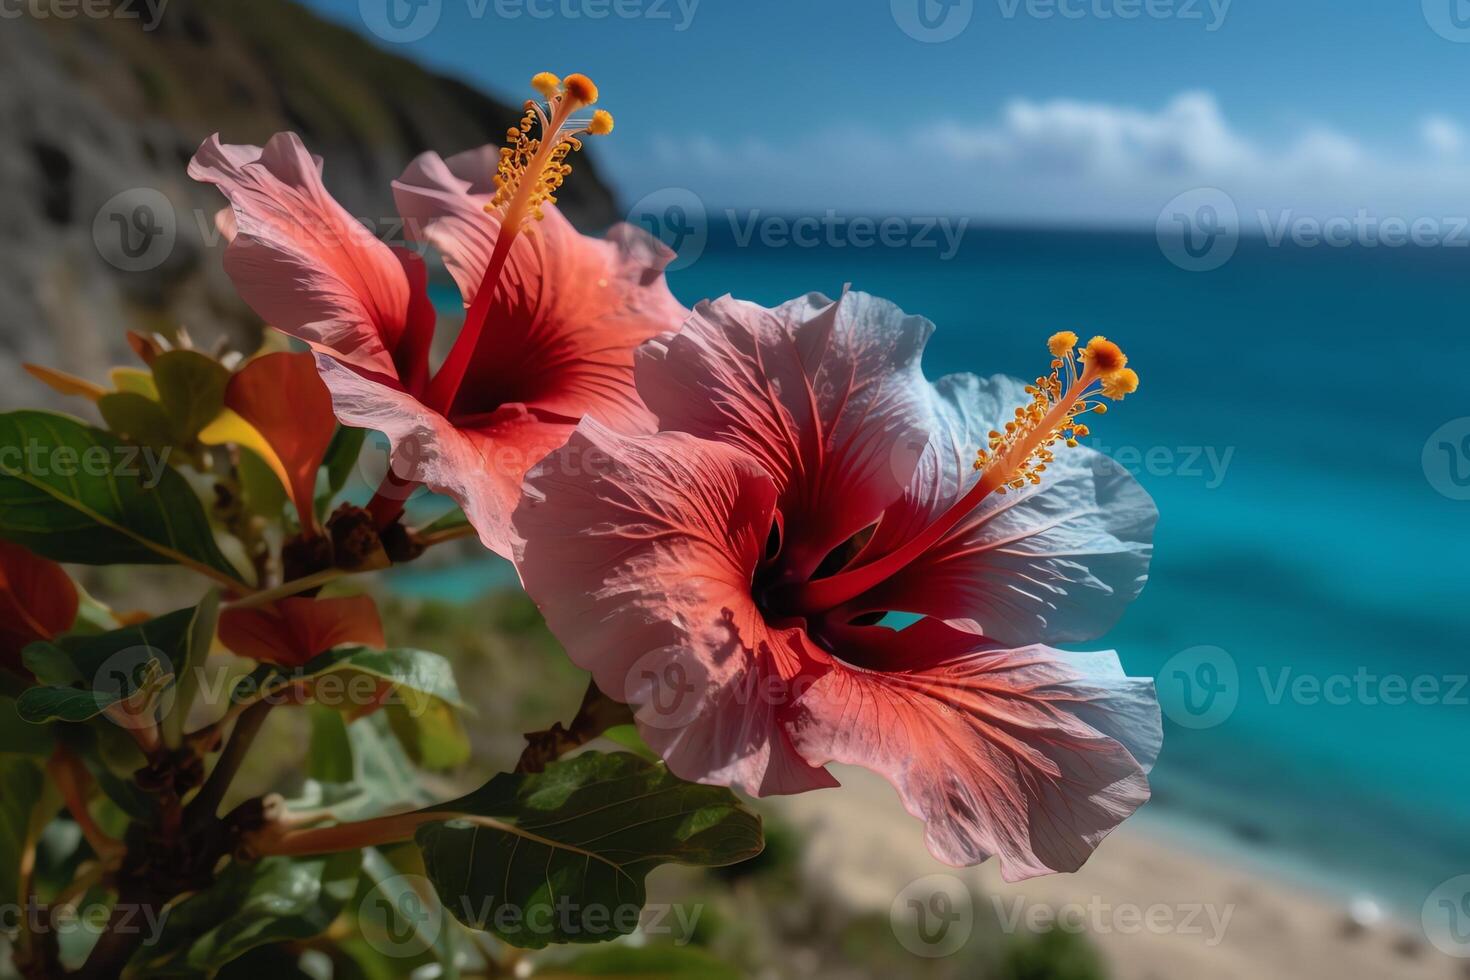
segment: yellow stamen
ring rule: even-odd
[[[1127,358],[1118,345],[1101,336],[1096,336],[1091,339],[1081,355],[1083,362],[1090,366],[1095,366],[1100,376],[1105,377],[1126,367]]]
[[[587,132],[591,135],[606,135],[612,132],[614,128],[614,119],[611,113],[600,109],[594,112],[592,119],[588,126]]]
[[[563,89],[569,99],[576,103],[576,108],[591,105],[598,101],[598,90],[596,85],[585,75],[578,73],[568,76],[563,83]]]
[[[1138,375],[1132,369],[1124,368],[1102,380],[1102,394],[1106,397],[1113,400],[1122,400],[1125,395],[1134,393],[1137,389],[1139,384]]]
[[[546,100],[545,106],[532,100],[526,103],[524,114],[518,124],[507,131],[506,145],[501,149],[497,171],[493,178],[496,190],[486,212],[503,214],[505,228],[514,235],[524,222],[542,219],[544,204],[556,204],[556,195],[572,169],[566,159],[583,146],[579,137],[586,134],[605,135],[614,129],[611,113],[599,109],[587,123],[571,121],[572,112],[597,100],[597,88],[585,75],[574,74],[562,79],[550,72],[541,72],[532,78],[532,85]]]
[[[1099,395],[1116,400],[1138,389],[1138,375],[1126,366],[1127,358],[1117,344],[1096,336],[1081,353],[1080,363],[1073,353],[1077,337],[1066,330],[1051,337],[1047,345],[1053,356],[1050,373],[1024,388],[1032,401],[1016,410],[1014,420],[1005,422],[1004,431],[991,430],[987,446],[978,450],[974,469],[983,473],[981,481],[1000,493],[1039,484],[1048,464],[1055,460],[1053,449],[1059,441],[1070,447],[1078,446],[1080,439],[1090,434],[1090,428],[1078,419],[1089,413],[1104,414],[1107,407],[1093,396]]]
[[[1078,335],[1071,331],[1061,331],[1051,336],[1048,341],[1048,347],[1054,358],[1063,358],[1074,350],[1078,342]]]

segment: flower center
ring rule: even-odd
[[[574,74],[563,80],[547,71],[534,76],[531,84],[547,101],[528,100],[520,123],[508,130],[494,179],[496,192],[485,210],[500,217],[500,229],[479,288],[466,313],[464,324],[445,362],[431,379],[425,403],[442,414],[448,415],[485,328],[488,312],[515,238],[528,225],[543,218],[543,205],[556,204],[556,194],[571,171],[567,158],[582,147],[582,135],[606,135],[614,129],[612,114],[597,109],[589,119],[572,119],[573,113],[598,101],[598,89],[586,75]]]
[[[989,433],[987,446],[978,448],[974,468],[981,476],[956,502],[904,545],[855,567],[788,588],[776,601],[789,611],[810,616],[830,611],[870,590],[909,565],[938,542],[990,495],[1039,485],[1060,441],[1073,448],[1090,430],[1079,418],[1089,413],[1104,415],[1108,409],[1101,399],[1119,400],[1138,389],[1138,375],[1127,366],[1127,358],[1117,344],[1096,336],[1079,352],[1077,335],[1067,330],[1050,337],[1051,371],[1025,388],[1032,401],[1016,409],[1014,418]]]

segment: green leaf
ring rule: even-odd
[[[246,505],[252,513],[274,523],[280,523],[289,496],[276,473],[254,450],[240,445],[238,469],[239,481]]]
[[[424,700],[419,704],[411,707],[409,703],[393,704],[386,707],[385,712],[394,733],[409,756],[419,767],[437,772],[453,770],[467,763],[473,751],[468,734],[454,709],[444,701]],[[411,694],[406,702],[414,700]]]
[[[643,978],[647,980],[740,980],[742,974],[732,966],[698,947],[656,946],[637,947],[622,944],[601,949],[580,952],[567,960],[537,970],[536,976],[542,980],[571,980],[590,977]]]
[[[308,710],[311,726],[311,732],[307,760],[307,774],[309,778],[324,783],[346,784],[352,782],[355,774],[352,748],[346,724],[340,712],[317,705],[309,705]]]
[[[339,755],[328,762],[318,761],[317,751],[327,751],[317,740],[314,727],[312,751],[312,775],[301,795],[287,804],[293,810],[326,811],[339,823],[380,816],[387,811],[430,805],[433,798],[390,730],[386,718],[380,712],[346,725],[349,770],[346,781],[328,780],[325,775],[340,773],[343,761]],[[335,710],[313,706],[312,710],[335,719],[340,726],[343,717]],[[330,751],[340,753],[342,746],[333,746]],[[332,741],[329,735],[323,738],[323,743]]]
[[[143,948],[133,960],[132,969],[143,976],[192,976],[212,973],[250,950],[270,944],[310,939],[323,933],[343,911],[357,890],[362,853],[354,851],[331,856],[300,859],[270,856],[254,864],[231,863],[210,888],[183,901],[169,913],[159,940]]]
[[[318,516],[324,518],[330,509],[332,501],[345,486],[359,457],[369,430],[339,425],[325,454],[323,466],[326,476],[326,490],[317,496],[315,503]]]
[[[382,650],[366,647],[340,647],[318,655],[291,676],[317,678],[320,688],[320,678],[333,674],[362,675],[391,684],[404,695],[406,705],[412,710],[424,703],[422,698],[438,700],[458,708],[464,708],[451,665],[440,655],[424,651],[403,648]]]
[[[17,703],[22,718],[35,724],[55,720],[73,722],[88,721],[127,698],[132,708],[155,702],[165,722],[180,709],[179,686],[174,683],[182,671],[197,678],[192,648],[203,610],[206,619],[213,615],[210,598],[198,607],[186,608],[139,624],[99,634],[67,636],[52,642],[33,643],[24,650],[23,659],[42,686],[27,689]]]
[[[36,411],[0,413],[0,535],[53,560],[89,564],[180,564],[230,585],[240,585],[239,575],[220,551],[200,503],[186,480],[149,449],[133,446],[67,416]]]
[[[229,371],[216,360],[194,350],[172,350],[159,355],[151,365],[162,408],[170,422],[173,435],[180,445],[189,445],[196,440],[200,431],[217,417],[225,406],[225,393],[230,377]]]
[[[633,753],[651,761],[658,761],[659,757],[653,750],[649,748],[635,724],[611,726],[600,735],[620,746],[625,750]]]
[[[89,721],[125,701],[136,706],[140,713],[152,699],[173,683],[173,674],[164,674],[158,659],[150,659],[129,674],[122,674],[114,690],[81,690],[69,687],[45,686],[31,688],[23,692],[17,703],[20,718],[35,725],[55,721],[78,723]]]
[[[512,945],[539,949],[552,942],[581,943],[605,941],[633,931],[646,898],[645,879],[650,870],[665,863],[720,867],[752,857],[762,850],[761,822],[727,789],[684,782],[662,767],[632,755],[590,752],[555,763],[539,774],[501,774],[470,795],[432,809],[452,815],[447,822],[423,825],[415,836],[444,906],[469,926],[490,931]]]
[[[299,675],[319,678],[315,687],[318,703],[332,707],[337,695],[323,686],[320,678],[339,675],[344,693],[360,685],[356,677],[393,685],[395,695],[383,709],[393,731],[413,761],[421,767],[437,771],[453,770],[468,761],[472,746],[456,711],[465,710],[449,661],[436,654],[410,649],[379,650],[366,647],[343,647],[322,654],[307,663]],[[360,699],[348,698],[355,706]]]
[[[357,925],[370,946],[398,964],[393,976],[419,975],[418,967],[430,963],[438,963],[437,979],[454,980],[459,976],[457,954],[461,933],[445,914],[430,883],[420,874],[415,874],[417,857],[410,863],[402,861],[406,854],[401,849],[394,855],[398,863],[376,848],[366,848],[363,853],[363,875],[355,905]]]
[[[96,404],[110,432],[126,440],[159,451],[172,447],[175,439],[172,422],[162,406],[144,395],[132,392],[115,392],[101,396]]]
[[[183,731],[193,704],[198,694],[203,669],[214,640],[218,618],[220,597],[218,590],[210,590],[193,610],[187,634],[172,666],[178,681],[174,693],[174,703],[162,721],[162,733],[166,743],[172,747],[178,747],[182,742]]]

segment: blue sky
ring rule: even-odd
[[[1409,217],[1464,214],[1470,203],[1470,108],[1463,97],[1470,74],[1470,2],[1463,0],[735,0],[309,0],[310,4],[378,41],[506,97],[519,98],[535,70],[584,71],[596,79],[619,130],[593,149],[626,200],[667,187],[688,187],[712,207],[974,215],[1000,220],[1078,223],[1149,223],[1172,196],[1204,186],[1225,188],[1242,207],[1336,215],[1365,211]],[[921,3],[944,42],[926,42],[917,15]]]

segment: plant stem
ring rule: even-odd
[[[186,815],[192,824],[217,820],[217,811],[247,754],[250,747],[273,706],[270,701],[261,701],[252,705],[241,714],[224,749],[205,783],[187,809]]]
[[[251,850],[259,856],[274,855],[303,856],[334,853],[408,841],[421,825],[455,819],[456,814],[422,810],[320,828],[290,829],[271,834],[267,831],[253,840]]]
[[[356,570],[332,568],[289,581],[272,588],[250,593],[226,605],[227,609],[246,609],[268,604],[279,599],[286,598],[320,587],[345,576],[356,574]],[[477,533],[472,526],[466,525],[422,536],[419,540],[426,548],[446,542],[472,536]]]

